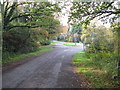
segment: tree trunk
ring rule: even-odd
[[[117,50],[118,54],[118,76],[120,76],[120,30],[118,30],[118,52]],[[118,27],[118,29],[119,29],[119,28]]]
[[[0,2],[1,9],[0,12],[1,19],[0,22],[0,30],[1,28],[0,33],[0,60],[2,60],[2,40],[3,42],[2,35],[3,25],[4,21],[3,23],[3,17],[4,5]],[[2,63],[0,63],[0,67],[2,66]],[[1,87],[1,83],[0,85]],[[0,69],[1,69],[2,68],[0,68]]]

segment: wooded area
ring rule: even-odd
[[[95,2],[73,2],[73,6],[71,8],[71,13],[69,21],[70,23],[72,21],[81,23],[83,26],[82,34],[81,37],[83,44],[87,47],[86,51],[86,55],[92,60],[93,60],[93,63],[98,61],[102,61],[107,64],[104,65],[100,64],[100,68],[98,69],[105,71],[103,70],[107,70],[107,73],[110,78],[112,78],[119,79],[120,77],[120,24],[119,20],[120,14],[119,1],[115,0],[117,1],[107,2],[101,2],[103,1]],[[100,20],[104,23],[109,23],[112,25],[108,28],[107,28],[103,25],[104,26],[100,26],[99,23],[95,22],[91,24],[90,21],[95,19]],[[110,69],[107,69],[108,68]]]
[[[84,44],[86,57],[87,57],[91,60],[94,60],[92,61],[95,65],[97,62],[98,67],[96,67],[102,71],[103,71],[107,72],[107,76],[112,79],[113,78],[118,80],[120,77],[120,24],[119,20],[120,14],[119,1],[115,0],[117,1],[107,2],[97,1],[95,2],[83,2],[79,1],[71,3],[73,4],[71,8],[70,9],[69,23],[72,28],[69,29],[67,34],[66,35],[60,35],[58,39],[59,40],[61,40],[71,42],[80,42],[80,41]],[[107,26],[107,28],[104,24],[108,24],[109,22],[110,26],[111,27]],[[99,21],[103,22],[103,25],[102,23],[101,25]]]
[[[85,53],[86,57],[93,61],[91,62],[95,64],[97,63],[98,67],[99,70],[103,70],[110,79],[114,79],[119,80],[120,78],[120,24],[119,20],[120,14],[120,8],[118,7],[120,3],[118,0],[114,0],[116,1],[109,2],[105,2],[101,1],[97,2],[78,2],[80,1],[74,2],[69,2],[72,3],[69,13],[68,22],[68,29],[66,33],[61,33],[60,30],[61,30],[66,26],[62,26],[60,20],[55,16],[60,16],[59,14],[63,8],[64,7],[60,6],[58,2],[54,3],[48,2],[6,2],[0,3],[2,23],[2,35],[3,39],[2,52],[3,52],[2,57],[3,60],[6,60],[18,54],[24,54],[36,51],[41,49],[39,48],[46,45],[50,45],[50,41],[55,39],[59,41],[71,42],[78,43],[82,42],[85,48]],[[106,24],[109,23],[111,27],[106,27],[105,24]],[[100,24],[101,21],[104,24]]]
[[[9,54],[16,53],[25,53],[32,52],[38,50],[38,48],[42,45],[49,45],[50,43],[50,41],[53,37],[55,35],[59,32],[59,28],[60,24],[59,20],[55,19],[54,16],[55,18],[54,14],[56,14],[61,11],[57,4],[53,4],[49,2],[39,2],[41,3],[35,2],[3,2],[3,4],[1,4],[2,19],[3,33],[3,59],[9,57]]]

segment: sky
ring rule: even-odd
[[[67,26],[68,25],[67,21],[68,23],[68,18],[70,10],[70,8],[72,5],[72,3],[68,0],[65,2],[64,1],[59,4],[60,8],[61,6],[65,6],[65,8],[62,8],[60,17],[59,18],[59,19],[62,25],[63,23],[63,26]]]

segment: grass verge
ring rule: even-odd
[[[74,43],[63,43],[63,45],[70,46],[80,46]]]
[[[115,66],[114,63],[115,63],[114,60],[111,60],[110,63],[108,61],[104,60],[92,60],[91,58],[95,56],[92,54],[89,55],[87,56],[85,52],[79,52],[81,53],[77,53],[73,58],[73,61],[74,63],[77,67],[79,73],[83,73],[83,74],[88,81],[91,86],[91,87],[96,88],[116,88],[119,83],[120,83],[119,80],[116,80],[111,77],[115,74],[114,73]],[[89,56],[89,59],[88,57]]]
[[[25,54],[17,54],[12,56],[12,54],[9,58],[2,60],[2,64],[5,65],[3,64],[7,64],[11,62],[23,59],[31,56],[34,55],[40,54],[51,50],[54,48],[45,46],[43,47],[39,47],[41,48],[37,51]]]

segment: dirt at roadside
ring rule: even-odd
[[[74,64],[74,73],[76,73],[77,77],[79,77],[81,85],[81,88],[92,88],[87,80],[83,74],[84,73],[79,73],[77,68]]]

